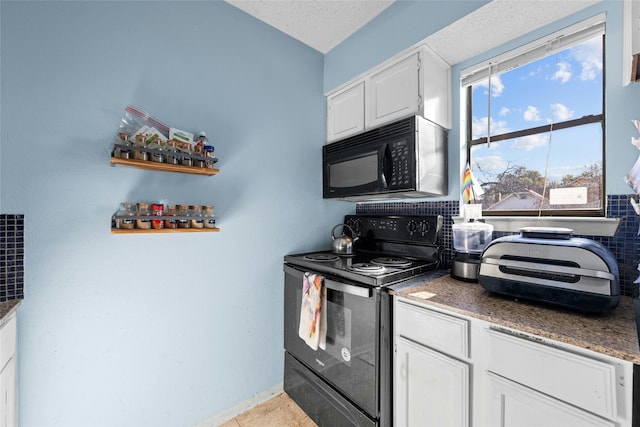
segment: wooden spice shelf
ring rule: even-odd
[[[133,167],[148,170],[183,173],[210,176],[220,173],[218,168],[212,168],[193,166],[186,166],[155,162],[147,160],[125,159],[111,156],[111,165],[120,165]],[[138,230],[140,231],[149,232],[146,230]],[[126,230],[130,232],[132,230]]]
[[[220,231],[220,228],[199,228],[165,229],[166,228],[158,229],[122,229],[112,228],[111,231],[112,234],[141,234],[164,233],[187,233],[218,232]]]

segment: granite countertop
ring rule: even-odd
[[[22,299],[15,299],[7,301],[3,302],[0,302],[0,327],[4,326],[5,321],[11,313],[15,312],[22,301]]]
[[[584,348],[638,364],[640,364],[640,349],[631,297],[621,297],[620,304],[610,312],[600,315],[584,314],[492,294],[476,283],[470,283],[457,280],[447,274],[402,290],[390,291],[395,295],[460,314],[476,318],[502,326]]]

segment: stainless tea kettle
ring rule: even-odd
[[[334,234],[336,229],[341,226],[350,230],[352,235],[354,234],[353,229],[345,224],[337,224],[333,229],[331,234],[332,238],[332,252],[336,254],[343,255],[353,255],[353,244],[360,238],[358,237],[352,238],[344,234],[344,230],[342,236],[336,238]]]

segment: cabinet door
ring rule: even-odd
[[[16,388],[16,380],[15,359],[11,358],[0,374],[0,427],[14,427],[17,425]]]
[[[595,426],[602,427],[609,426],[614,427],[616,423],[596,416],[580,409],[491,373],[488,373],[489,377],[490,391],[489,400],[490,408],[486,425],[491,426],[514,427],[524,427],[528,426],[535,427],[543,426],[554,427],[582,427]]]
[[[366,105],[368,109],[367,116],[367,127],[375,127],[412,114],[418,114],[420,105],[419,76],[419,54],[416,53],[397,63],[386,68],[370,77],[368,88]]]
[[[365,126],[365,83],[363,81],[341,91],[327,98],[327,140],[332,142],[363,131]]]
[[[439,427],[463,427],[469,425],[469,365],[446,356],[438,352],[396,336],[396,359],[394,365],[394,425],[398,427],[404,426]]]

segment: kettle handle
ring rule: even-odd
[[[333,241],[335,239],[335,235],[334,235],[336,227],[342,226],[344,229],[345,227],[349,229],[353,237],[354,234],[353,229],[349,226],[345,224],[338,224],[333,227],[331,235]],[[344,233],[343,234],[344,236]]]

